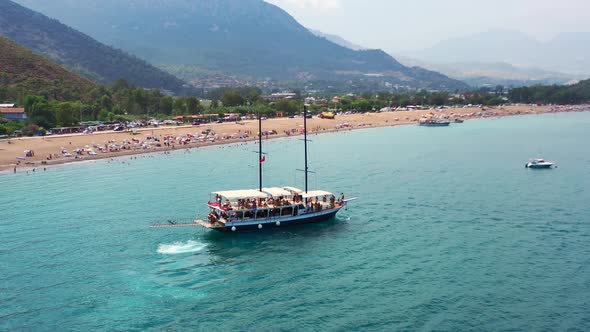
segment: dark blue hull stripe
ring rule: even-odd
[[[304,218],[287,221],[282,221],[278,227],[276,223],[270,223],[262,224],[263,228],[261,229],[275,229],[282,228],[295,225],[300,225],[304,224],[317,223],[328,220],[334,218],[338,210],[325,214],[308,218]],[[240,225],[238,223],[234,223],[234,225],[228,225],[222,228],[214,228],[215,230],[229,232],[233,232],[232,227],[236,228],[235,232],[256,231],[260,231],[258,224]]]

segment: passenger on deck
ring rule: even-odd
[[[343,193],[341,193],[338,199],[338,202],[341,206],[344,202],[345,197]]]
[[[332,195],[330,197],[330,208],[335,208],[335,197],[336,196]]]
[[[226,200],[223,206],[224,209],[227,210],[231,209],[231,205],[229,199],[226,199]]]
[[[215,210],[213,210],[209,215],[208,217],[210,222],[213,224],[217,222],[219,220],[219,216]]]

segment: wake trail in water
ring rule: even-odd
[[[157,251],[158,253],[163,254],[172,255],[176,254],[191,253],[198,252],[202,250],[206,247],[206,244],[191,240],[185,242],[177,242],[170,244],[160,244]]]

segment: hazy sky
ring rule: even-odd
[[[477,32],[499,29],[521,31],[541,40],[546,40],[561,32],[590,32],[590,0],[265,0],[283,8],[305,26],[328,33],[337,34],[350,41],[371,48],[380,48],[394,53],[400,50],[424,48],[432,45],[441,40]]]

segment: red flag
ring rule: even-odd
[[[266,160],[266,156],[264,156],[260,159],[260,163],[264,163]]]

